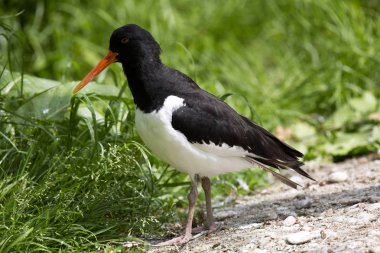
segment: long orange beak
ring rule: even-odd
[[[101,61],[87,74],[85,78],[83,78],[81,82],[74,88],[73,93],[75,94],[85,86],[94,78],[100,73],[108,66],[112,63],[116,62],[118,60],[116,59],[117,55],[119,54],[111,51],[109,51]]]

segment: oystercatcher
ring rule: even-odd
[[[180,244],[188,241],[192,235],[192,223],[198,191],[197,186],[200,181],[205,194],[207,215],[206,220],[209,231],[215,230],[211,201],[211,190],[210,177],[221,174],[249,168],[257,165],[269,172],[282,182],[293,188],[297,188],[298,184],[279,174],[273,169],[291,169],[312,180],[311,176],[300,167],[304,164],[299,160],[303,154],[278,139],[269,132],[252,121],[236,112],[227,104],[213,95],[203,90],[190,78],[184,74],[163,64],[160,59],[161,50],[159,45],[149,32],[134,24],[129,24],[116,29],[110,37],[109,51],[93,70],[75,87],[74,94],[81,89],[110,64],[116,62],[121,63],[136,105],[135,124],[140,137],[152,152],[175,168],[190,175],[192,182],[190,192],[188,196],[189,204],[187,224],[183,235],[162,243],[158,245]]]

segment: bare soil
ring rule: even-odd
[[[252,252],[256,253],[273,252],[365,252],[380,253],[380,159],[374,156],[350,160],[336,164],[330,164],[308,163],[305,168],[319,182],[314,182],[295,176],[291,178],[305,186],[302,190],[293,190],[274,180],[271,188],[260,191],[250,196],[238,197],[234,205],[230,207],[217,208],[213,209],[220,229],[212,234],[199,237],[181,246],[176,246],[153,248],[149,252]]]

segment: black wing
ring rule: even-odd
[[[185,97],[185,102],[186,106],[180,108],[173,113],[172,118],[172,124],[173,128],[183,133],[191,143],[213,143],[221,146],[224,142],[230,146],[239,146],[249,152],[246,159],[256,162],[264,166],[268,166],[280,169],[290,168],[304,176],[314,180],[300,167],[304,164],[299,160],[303,154],[281,141],[269,132],[245,117],[240,115],[224,102],[212,95],[200,89],[193,89],[191,93],[187,92],[180,97]]]

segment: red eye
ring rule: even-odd
[[[121,43],[124,44],[128,43],[129,39],[128,37],[125,37],[121,39]]]

